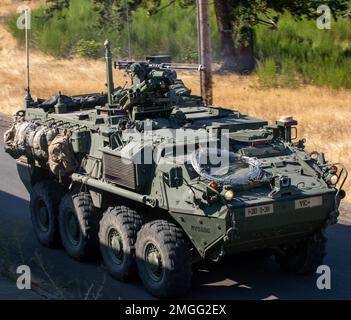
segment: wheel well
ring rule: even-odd
[[[119,205],[125,205],[137,211],[143,215],[143,220],[144,224],[156,220],[164,220],[174,224],[183,230],[180,224],[171,216],[167,210],[157,207],[153,208],[144,204],[140,203],[124,198],[119,197],[114,195],[104,193],[103,195],[101,205],[102,203],[101,209],[104,213],[109,207],[113,207]],[[193,252],[192,256],[197,258],[200,256],[188,235],[183,231],[184,234],[190,246],[192,252]]]
[[[143,216],[143,220],[144,224],[156,220],[164,220],[174,224],[183,230],[182,226],[173,218],[167,210],[158,207],[154,208],[150,207],[145,204],[140,203],[109,193],[100,191],[88,186],[86,190],[90,192],[90,194],[97,194],[101,195],[97,201],[93,196],[94,207],[95,206],[102,211],[100,212],[104,212],[110,207],[114,207],[120,205],[124,205],[129,207],[135,210]],[[190,246],[193,258],[198,259],[200,256],[198,252],[193,243],[189,237],[186,232],[183,232]],[[80,190],[82,186],[79,184],[74,184],[70,189],[76,190]]]

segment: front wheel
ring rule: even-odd
[[[324,234],[323,229],[310,237],[309,238],[294,245],[287,246],[283,248],[283,251],[276,254],[276,260],[280,265],[283,270],[299,274],[310,274],[315,272],[319,266],[323,264],[323,260],[326,253],[326,245],[327,239]]]
[[[163,220],[158,220],[145,224],[138,233],[136,245],[136,256],[139,273],[146,290],[156,297],[164,298],[180,296],[186,293],[189,289],[191,285],[192,269],[192,263],[187,242],[185,237],[181,229],[173,224]]]
[[[124,281],[128,280],[134,276],[137,272],[135,257],[135,244],[137,233],[141,227],[142,223],[142,219],[141,215],[130,207],[124,206],[116,206],[108,209],[104,214],[100,222],[100,229],[99,233],[100,245],[100,250],[105,264],[110,274],[116,279]]]

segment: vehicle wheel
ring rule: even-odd
[[[141,215],[134,210],[126,206],[116,206],[108,209],[104,214],[100,222],[100,229],[99,233],[100,245],[100,251],[103,257],[104,262],[110,274],[116,279],[125,281],[129,279],[137,273],[135,258],[135,244],[137,233],[140,229],[142,225],[142,220]]]
[[[278,263],[279,263],[283,270],[300,274],[307,274],[314,273],[318,267],[323,264],[323,260],[326,253],[326,243],[327,239],[324,235],[322,231],[316,233],[312,236],[306,240],[298,243],[294,246],[289,246],[283,249],[283,253],[276,253],[276,259]]]
[[[56,183],[50,180],[46,180],[37,183],[33,187],[33,191],[31,192],[30,203],[31,218],[34,231],[41,244],[48,247],[57,247],[60,242],[59,230],[57,218],[61,191],[61,187]]]
[[[60,233],[63,245],[67,253],[73,258],[77,260],[83,260],[94,257],[98,251],[98,238],[99,216],[93,205],[89,192],[82,192],[76,194],[68,193],[64,196],[60,204],[59,211],[59,219]]]
[[[153,295],[160,298],[165,298],[179,296],[185,294],[189,289],[191,285],[192,269],[192,263],[187,242],[181,229],[173,224],[163,220],[158,220],[145,224],[138,233],[136,245],[136,256],[139,274],[146,289]]]

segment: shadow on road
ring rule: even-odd
[[[235,256],[216,264],[210,262],[202,263],[194,267],[193,284],[192,291],[184,298],[203,299],[335,299],[350,299],[351,277],[349,273],[350,265],[351,249],[348,245],[351,241],[351,225],[338,224],[329,228],[328,233],[328,254],[324,262],[331,267],[332,275],[332,290],[317,290],[316,281],[318,275],[306,276],[289,275],[281,271],[272,258],[261,261],[246,255]],[[131,283],[125,283],[114,280],[107,273],[101,262],[79,263],[69,258],[62,249],[53,250],[41,246],[36,240],[31,226],[28,201],[0,190],[0,246],[3,253],[0,257],[0,264],[15,270],[15,266],[21,264],[28,264],[35,275],[34,284],[56,294],[56,298],[92,299],[96,298],[113,299],[153,299],[143,288],[141,282],[137,280]]]

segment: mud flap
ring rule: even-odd
[[[20,178],[22,182],[26,188],[29,193],[32,193],[32,182],[31,184],[32,176],[34,171],[34,167],[20,159],[16,161],[17,170]]]

